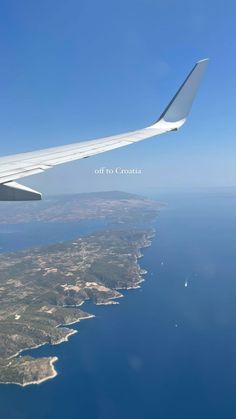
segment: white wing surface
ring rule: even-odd
[[[152,125],[142,129],[118,135],[96,139],[95,140],[79,142],[68,145],[50,148],[24,153],[2,157],[0,157],[0,200],[6,200],[10,201],[15,200],[36,200],[41,199],[41,194],[31,189],[17,183],[15,181],[21,178],[40,173],[57,165],[75,160],[91,157],[91,156],[121,147],[171,131],[177,130],[185,123],[201,79],[209,59],[207,59],[197,62],[190,73],[158,120]]]

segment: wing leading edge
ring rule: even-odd
[[[16,201],[23,200],[36,200],[41,199],[41,194],[15,182],[15,180],[35,174],[40,173],[59,164],[85,158],[121,147],[168,132],[178,130],[185,122],[189,113],[200,82],[204,73],[209,59],[205,59],[197,62],[175,95],[157,121],[153,124],[145,128],[123,134],[87,141],[56,147],[8,156],[0,157],[0,200]]]

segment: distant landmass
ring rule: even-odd
[[[141,249],[150,245],[155,232],[152,228],[147,227],[137,228],[137,223],[149,223],[156,215],[161,204],[135,195],[118,192],[104,192],[100,193],[82,194],[49,199],[42,203],[24,203],[20,205],[4,204],[1,213],[0,223],[55,222],[64,222],[97,219],[104,219],[108,225],[107,229],[72,240],[38,248],[32,248],[17,252],[0,254],[0,383],[15,383],[23,386],[42,382],[57,375],[55,368],[56,357],[38,358],[19,355],[22,351],[40,346],[46,343],[58,344],[66,340],[77,331],[68,326],[83,319],[94,317],[80,308],[87,299],[97,304],[119,304],[116,300],[122,296],[122,289],[138,288],[146,272],[139,267],[138,260],[142,255]]]
[[[41,201],[33,202],[18,202],[17,204],[13,202],[1,202],[1,207],[0,224],[12,224],[36,222],[74,222],[83,220],[100,219],[105,219],[111,222],[121,223],[134,222],[148,222],[156,216],[156,209],[160,208],[161,204],[146,198],[136,195],[128,193],[116,191],[112,192],[91,193],[84,193],[73,195],[55,196]]]

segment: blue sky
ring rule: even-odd
[[[62,166],[46,173],[27,179],[24,183],[48,193],[55,192],[115,189],[137,191],[176,187],[180,188],[236,186],[235,104],[236,90],[235,14],[236,8],[233,1],[207,1],[107,0],[60,0],[22,1],[2,0],[0,6],[0,132],[2,155],[84,140],[143,127],[156,120],[196,60],[209,56],[210,64],[187,124],[179,132],[165,135],[92,158]],[[144,174],[135,176],[99,176],[94,174],[94,170],[102,166],[110,168],[121,167],[142,169]]]

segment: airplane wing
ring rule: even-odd
[[[40,173],[57,165],[75,160],[91,157],[91,156],[121,147],[171,131],[177,130],[185,123],[201,79],[208,63],[208,58],[197,62],[169,104],[159,118],[155,123],[145,128],[118,135],[93,140],[74,143],[69,145],[61,146],[7,156],[0,157],[0,201],[8,201],[37,200],[41,199],[41,193],[14,182],[21,178]]]

